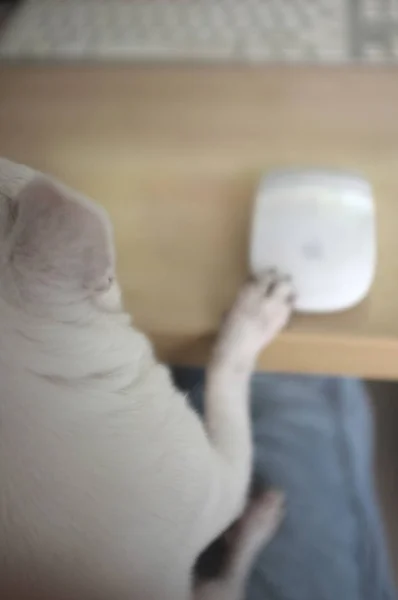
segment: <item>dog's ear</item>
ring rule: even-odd
[[[114,274],[114,256],[110,223],[105,212],[90,201],[74,197],[73,193],[42,177],[34,180],[27,185],[14,200],[12,209],[14,222],[9,236],[9,262],[17,269],[19,274],[33,278],[43,286],[53,286],[66,291],[105,291],[111,284]]]

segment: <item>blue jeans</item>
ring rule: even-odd
[[[264,550],[257,563],[248,586],[248,600],[392,600],[395,594],[391,579],[381,521],[373,484],[373,424],[365,387],[358,380],[284,375],[255,374],[252,384],[252,409],[255,456],[254,470],[255,478],[287,491],[287,515],[282,527],[274,539]],[[192,369],[174,369],[176,384],[189,392],[196,409],[201,413],[203,392],[203,371]]]

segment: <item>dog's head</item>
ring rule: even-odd
[[[44,177],[40,177],[29,182],[15,198],[2,197],[0,201],[0,294],[17,303],[25,304],[41,312],[51,307],[52,310],[75,306],[79,303],[92,301],[112,311],[121,302],[115,278],[115,260],[111,226],[107,214],[98,206]]]

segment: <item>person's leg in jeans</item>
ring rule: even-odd
[[[252,382],[252,410],[255,447],[255,480],[285,491],[287,504],[285,518],[273,541],[260,554],[249,582],[247,596],[251,600],[335,600],[339,597],[349,600],[389,600],[395,597],[391,581],[381,523],[373,486],[373,460],[372,421],[364,386],[356,380],[257,374]],[[183,389],[190,390],[193,403],[200,412],[203,381],[202,372],[194,370],[176,369],[175,373],[176,381]]]

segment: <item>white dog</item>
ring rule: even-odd
[[[289,319],[292,301],[291,283],[275,273],[268,273],[261,282],[249,282],[240,294],[218,340],[208,373],[204,425],[173,385],[168,370],[156,362],[148,340],[131,326],[130,318],[123,311],[114,268],[114,252],[110,222],[104,211],[92,202],[28,168],[2,159],[0,163],[0,382],[0,597],[57,600],[185,600],[192,597],[192,568],[199,553],[243,512],[250,478],[252,450],[248,405],[249,380],[259,351],[272,340]],[[255,534],[244,535],[232,567],[220,582],[202,586],[194,593],[203,598],[239,598],[251,559],[263,541],[270,537],[280,519],[281,495],[271,494],[254,520],[258,525],[244,529]]]

